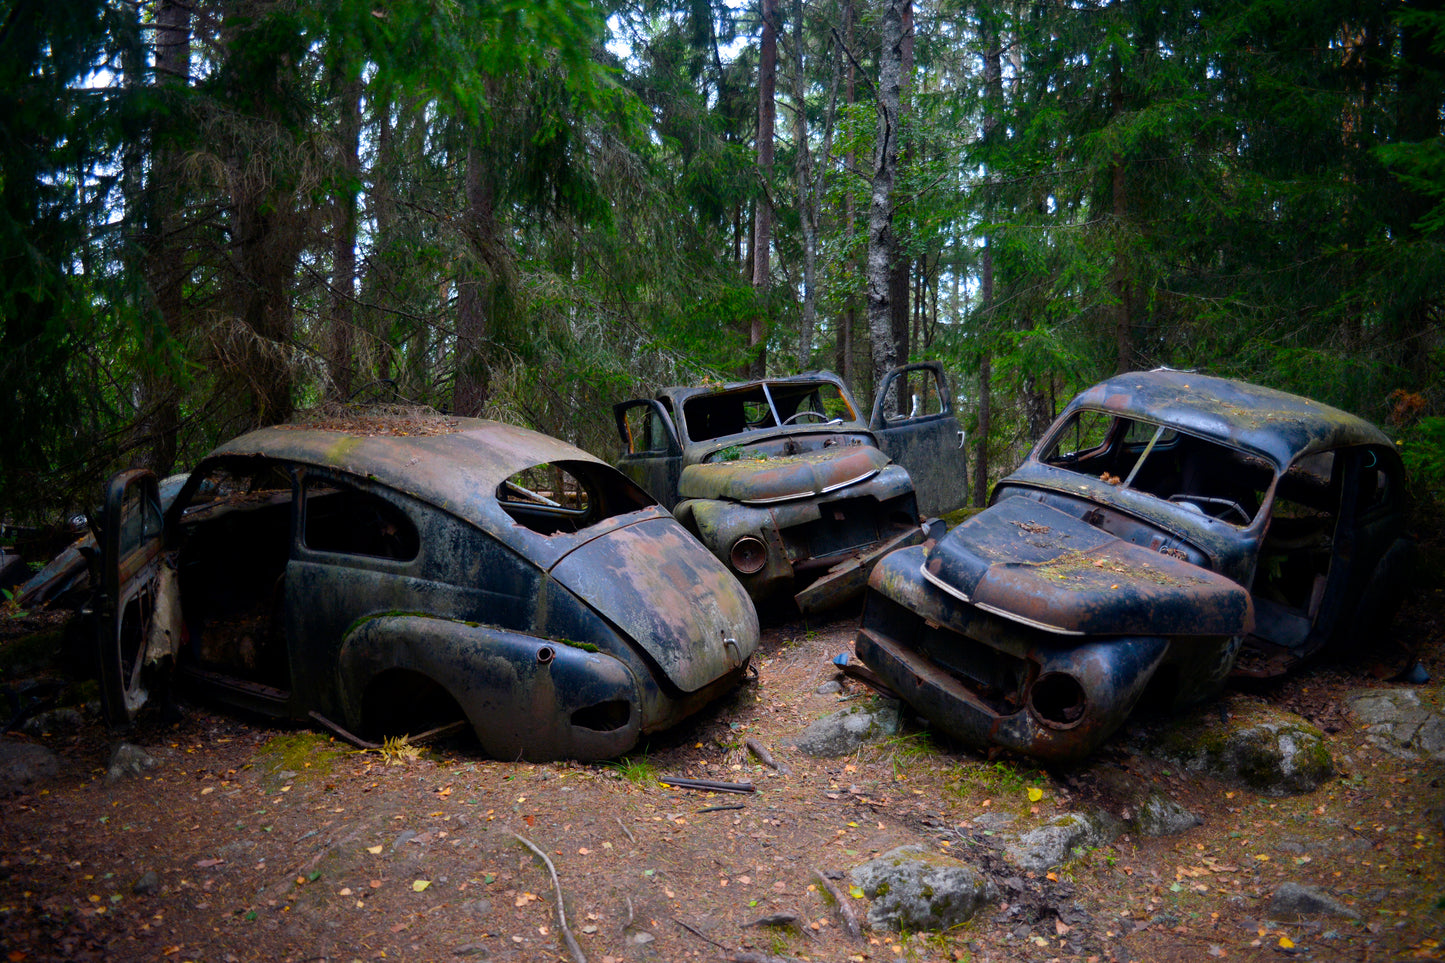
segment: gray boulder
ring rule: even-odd
[[[928,851],[914,844],[896,849],[851,870],[852,879],[872,901],[868,913],[868,923],[875,928],[889,928],[901,931],[947,931],[968,921],[984,906],[996,898],[996,891],[991,883],[970,865],[952,857]]]
[[[128,776],[138,776],[146,771],[156,768],[157,762],[145,749],[122,741],[114,749],[107,769],[106,782],[113,783]]]
[[[1318,887],[1302,885],[1294,882],[1287,882],[1280,885],[1273,895],[1267,911],[1272,919],[1283,920],[1314,917],[1341,917],[1359,919],[1359,914]]]
[[[812,723],[791,744],[809,756],[825,758],[845,755],[855,751],[864,744],[898,734],[903,721],[900,705],[896,700],[879,699],[871,706],[855,706],[837,711]]]
[[[1201,825],[1203,821],[1201,817],[1162,793],[1155,791],[1140,801],[1128,826],[1135,834],[1142,837],[1160,837],[1178,834]]]
[[[0,798],[20,793],[31,783],[56,776],[59,771],[59,760],[55,753],[42,745],[9,739],[0,739]]]
[[[1011,861],[1026,871],[1044,872],[1058,866],[1080,854],[1083,849],[1107,844],[1117,838],[1121,827],[1116,820],[1104,813],[1088,815],[1077,813],[1066,813],[1055,817],[1041,827],[1021,834],[1004,844],[1005,853]]]
[[[1438,707],[1439,692],[1402,688],[1358,690],[1348,695],[1346,701],[1354,717],[1366,726],[1366,736],[1372,743],[1397,756],[1412,759],[1424,757],[1439,762],[1445,762],[1445,716]]]
[[[1333,776],[1335,767],[1321,731],[1300,717],[1266,706],[1251,704],[1224,721],[1212,713],[1199,713],[1167,730],[1150,751],[1176,763],[1188,771],[1205,773],[1221,780],[1241,784],[1268,796],[1286,796],[1311,792]]]

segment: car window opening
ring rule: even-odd
[[[307,548],[316,551],[400,561],[410,561],[416,558],[420,548],[420,538],[415,525],[402,509],[378,495],[333,482],[308,476],[305,487],[303,540]]]
[[[605,519],[646,507],[654,503],[645,493],[621,476],[601,472],[586,462],[538,464],[511,475],[496,488],[496,496],[500,505],[513,520],[531,530],[546,536],[578,532]]]
[[[1242,528],[1250,524],[1256,516],[1274,473],[1262,458],[1161,425],[1087,409],[1077,412],[1058,432],[1042,460],[1049,465],[1098,478],[1110,485],[1139,492],[1177,504],[1183,508]]]

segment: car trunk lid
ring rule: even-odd
[[[695,692],[746,662],[758,644],[758,620],[752,603],[737,580],[672,517],[653,517],[612,530],[571,551],[550,570],[557,582],[586,600],[641,647],[675,686],[686,692]]]

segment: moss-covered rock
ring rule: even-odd
[[[996,891],[990,882],[972,866],[960,860],[916,846],[906,846],[891,851],[852,870],[852,879],[872,901],[868,913],[870,926],[906,931],[946,931],[966,923],[984,906],[996,898]]]
[[[1302,718],[1267,706],[1252,704],[1239,709],[1227,720],[1203,712],[1187,718],[1164,730],[1152,748],[1153,754],[1174,762],[1189,771],[1202,772],[1228,782],[1238,783],[1269,796],[1286,796],[1311,792],[1333,776],[1335,767],[1322,732]]]

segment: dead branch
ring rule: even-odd
[[[812,872],[833,899],[837,905],[839,914],[850,936],[857,942],[862,942],[862,934],[860,922],[846,895],[838,889],[832,881],[825,876],[821,870],[815,868]]]
[[[632,842],[635,846],[637,841],[631,832],[621,820],[620,817],[614,817],[620,827],[631,843]]]
[[[785,775],[789,774],[788,768],[777,763],[766,748],[753,738],[747,738],[744,746],[757,758],[760,763]]]
[[[529,840],[507,829],[508,833],[525,846],[546,865],[555,894],[558,923],[565,944],[577,963],[587,963],[586,957],[567,923],[565,911],[563,894],[554,864],[544,852]]]
[[[658,777],[660,783],[677,788],[690,789],[701,791],[741,793],[754,793],[757,789],[749,782],[734,783],[669,776]]]

